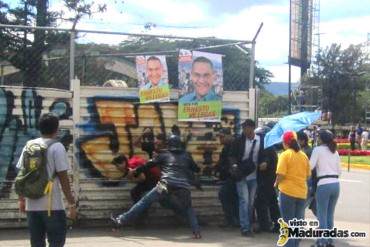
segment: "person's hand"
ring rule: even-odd
[[[274,188],[277,188],[278,186],[277,180],[275,180],[274,184]]]
[[[261,163],[259,166],[259,170],[262,171],[266,171],[267,169],[267,163],[265,162]]]
[[[76,205],[74,204],[72,204],[68,206],[68,213],[67,217],[72,220],[73,220],[73,221],[77,219],[77,212]]]
[[[136,170],[131,168],[128,168],[127,177],[128,179],[132,179],[136,176],[134,176]]]
[[[23,213],[25,212],[25,199],[23,198],[19,198],[18,203],[19,207],[19,211]]]

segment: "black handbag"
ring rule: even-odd
[[[236,164],[234,164],[231,166],[229,171],[232,179],[235,181],[239,181],[250,174],[256,169],[256,165],[254,161],[253,163],[253,154],[254,148],[256,144],[256,140],[253,140],[252,148],[251,149],[248,158]]]

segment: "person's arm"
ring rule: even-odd
[[[23,213],[25,212],[25,198],[23,196],[19,196],[18,199],[18,201],[19,211]],[[23,156],[25,148],[25,146],[22,151],[16,166],[16,168],[20,170],[22,167],[23,169]]]
[[[54,160],[56,177],[58,178],[64,195],[68,203],[68,211],[69,209],[68,217],[72,219],[76,219],[77,215],[77,212],[76,207],[77,207],[75,199],[72,193],[68,176],[68,170],[70,169],[67,155],[66,151],[64,147],[61,143],[57,143],[53,145],[54,150],[53,153],[53,158]]]
[[[276,179],[274,185],[274,187],[278,187],[279,183],[284,179],[284,175],[280,174],[277,174]]]
[[[139,174],[144,172],[159,164],[158,159],[158,157],[152,160],[149,160],[146,164],[141,166],[137,168],[133,171],[133,175],[136,177],[140,175]]]
[[[317,165],[318,161],[318,149],[316,148],[314,148],[311,155],[309,163],[310,163],[310,167],[312,171]]]
[[[281,181],[283,181],[284,178],[287,172],[288,162],[288,158],[286,154],[286,152],[285,150],[282,154],[281,152],[279,159],[278,157],[278,161],[276,173],[277,174],[276,179],[274,185],[276,187],[278,186]]]

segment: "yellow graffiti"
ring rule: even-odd
[[[212,127],[208,126],[204,123],[196,122],[189,128],[188,122],[177,122],[177,105],[170,103],[161,103],[159,112],[153,104],[143,104],[137,105],[137,110],[132,102],[122,100],[122,101],[106,99],[96,99],[95,104],[96,110],[99,117],[99,124],[104,125],[113,125],[118,143],[118,149],[116,153],[113,152],[111,146],[111,136],[105,136],[95,137],[91,139],[87,138],[81,145],[86,157],[97,171],[104,177],[111,179],[120,179],[124,175],[112,162],[119,152],[129,156],[131,150],[136,155],[148,158],[145,152],[140,149],[142,148],[133,146],[133,141],[137,139],[143,132],[144,128],[148,127],[152,127],[156,135],[164,131],[169,135],[171,127],[175,124],[178,125],[182,133],[191,132],[193,137],[189,144],[187,149],[201,168],[205,166],[203,163],[204,157],[203,155],[206,150],[212,150],[212,162],[218,161],[219,153],[221,149],[218,138],[211,140],[204,140],[198,141],[196,137],[204,136],[208,132],[213,132]],[[232,114],[224,114],[221,125],[232,128],[233,130],[236,116]]]

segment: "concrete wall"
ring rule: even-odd
[[[204,185],[204,191],[193,191],[193,202],[196,211],[204,221],[212,220],[217,221],[221,215],[221,210],[217,197],[217,185],[214,185],[213,166],[218,158],[220,147],[216,134],[219,127],[230,127],[234,132],[238,132],[241,121],[249,116],[248,92],[224,92],[224,105],[221,123],[199,123],[177,122],[177,93],[174,89],[171,93],[171,103],[138,104],[138,93],[136,89],[89,87],[80,87],[76,81],[72,92],[49,89],[31,89],[16,87],[0,87],[0,179],[1,183],[0,206],[0,227],[16,227],[25,225],[24,216],[18,213],[16,196],[11,188],[15,176],[14,167],[22,147],[27,140],[38,136],[36,122],[41,113],[51,111],[56,112],[61,118],[62,135],[66,141],[71,134],[75,140],[75,145],[71,145],[70,152],[71,161],[74,165],[71,174],[76,195],[79,199],[80,223],[86,225],[106,223],[110,212],[126,209],[131,205],[129,190],[133,185],[128,183],[122,178],[123,174],[112,165],[111,161],[118,153],[146,155],[140,148],[134,147],[133,142],[142,132],[144,127],[153,126],[156,133],[170,133],[171,128],[174,124],[178,125],[183,133],[192,132],[192,138],[188,145],[188,149],[196,161],[202,168],[201,177]],[[150,218],[152,222],[169,221],[173,213],[158,206],[153,206]]]

